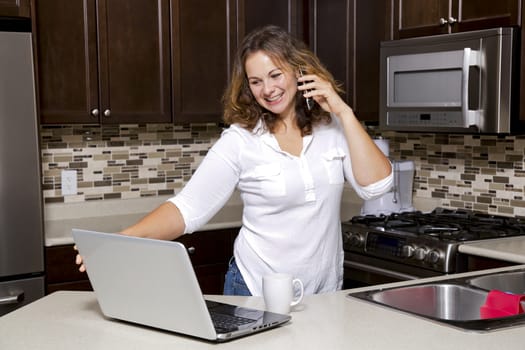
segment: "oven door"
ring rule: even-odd
[[[343,288],[346,289],[387,283],[404,281],[417,279],[421,278],[439,276],[444,274],[439,272],[416,267],[370,256],[349,252],[345,252],[344,271],[344,279]]]

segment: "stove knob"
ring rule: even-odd
[[[359,234],[353,233],[355,234],[351,234],[349,238],[349,243],[350,245],[355,247],[359,247],[362,245],[363,241],[363,237]]]
[[[416,249],[415,248],[414,255],[415,259],[418,260],[423,261],[425,258],[427,254],[427,250],[425,248],[421,247]]]
[[[406,245],[402,247],[402,251],[401,253],[403,257],[407,258],[411,258],[413,255],[415,250],[413,246],[409,245]]]
[[[349,244],[350,240],[350,238],[351,234],[348,232],[344,232],[343,230],[343,236],[342,234],[343,239],[343,243],[344,245]]]
[[[435,264],[439,262],[441,256],[439,252],[440,251],[435,250],[431,250],[428,254],[427,259],[429,263]]]

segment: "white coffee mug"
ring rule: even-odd
[[[302,281],[298,279],[294,279],[292,275],[283,273],[272,274],[263,276],[263,295],[267,311],[283,314],[289,314],[292,307],[298,304],[302,301],[304,293],[304,287]],[[296,289],[300,292],[296,298],[294,298],[294,290]]]

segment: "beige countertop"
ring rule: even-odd
[[[523,264],[525,264],[525,236],[519,236],[517,237],[510,237],[480,241],[468,242],[464,243],[458,248],[461,253],[479,256]]]
[[[356,299],[347,297],[349,290],[304,297],[301,306],[292,312],[292,320],[284,326],[255,335],[218,345],[171,333],[107,319],[102,316],[94,292],[57,292],[4,316],[0,318],[0,350],[36,349],[47,350],[148,349],[254,349],[274,350],[287,349],[327,349],[331,350],[344,349],[400,349],[404,350],[439,349],[492,349],[523,350],[525,345],[525,326],[492,331],[487,333],[468,332]],[[256,308],[265,308],[261,297],[211,296],[208,298]],[[482,274],[476,272],[433,278],[427,280],[441,280],[453,277]],[[496,269],[492,271],[508,271],[525,267],[521,266]],[[398,282],[394,285],[407,285],[421,281]]]
[[[70,232],[74,228],[89,229],[97,231],[110,232],[118,232],[136,222],[171,196],[159,196],[134,199],[117,199],[100,201],[76,203],[57,203],[45,205],[45,246],[52,246],[74,243]],[[242,201],[238,192],[235,192],[226,204],[201,230],[208,230],[237,227],[241,227],[242,215]],[[359,214],[363,202],[351,187],[345,185],[341,206],[341,220],[346,221]],[[439,201],[434,199],[414,198],[414,207],[422,211],[430,211],[439,205]]]
[[[160,196],[135,199],[108,200],[102,201],[78,203],[64,203],[47,205],[45,209],[45,246],[53,246],[73,243],[71,232],[72,228],[78,228],[106,232],[118,232],[136,222],[171,197],[169,196]],[[242,201],[236,192],[224,206],[201,230],[210,230],[234,227],[240,227],[242,218]]]

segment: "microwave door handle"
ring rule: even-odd
[[[462,75],[462,95],[461,99],[462,107],[462,113],[464,120],[464,126],[467,128],[471,126],[481,127],[480,122],[480,111],[476,110],[469,110],[468,107],[469,81],[470,66],[479,66],[479,55],[478,51],[472,50],[469,48],[464,48],[463,56]]]

